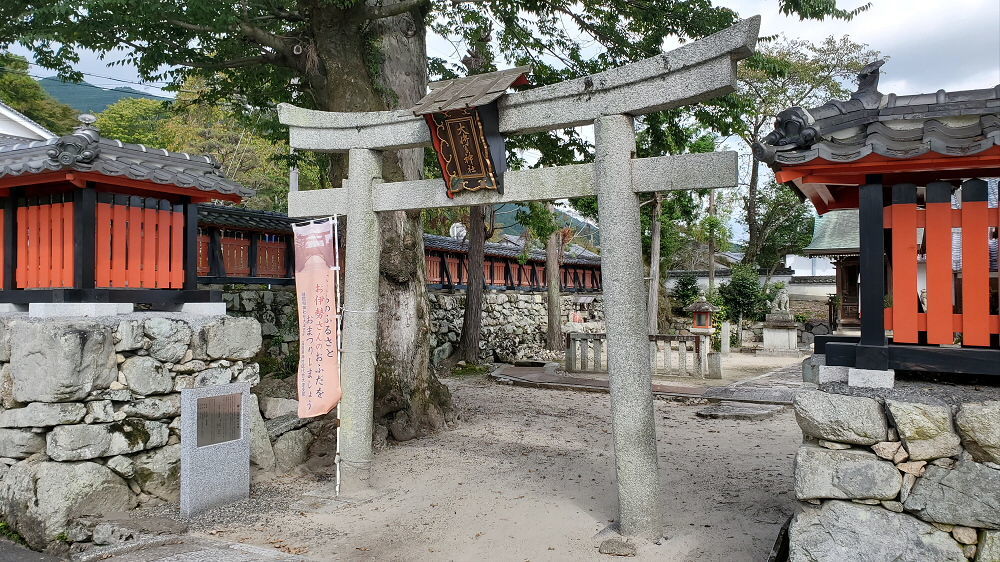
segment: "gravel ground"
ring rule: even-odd
[[[513,387],[496,384],[478,376],[446,379],[458,405],[459,419],[453,428],[430,437],[392,446],[376,456],[375,495],[367,502],[347,506],[322,500],[309,510],[297,503],[307,492],[331,487],[327,472],[286,475],[255,484],[251,500],[210,512],[190,521],[190,533],[271,547],[317,560],[605,560],[596,550],[595,535],[607,527],[617,513],[608,395]],[[769,420],[755,422],[699,419],[694,414],[702,406],[660,400],[655,403],[667,540],[658,545],[640,544],[640,558],[701,561],[764,560],[793,506],[791,461],[801,438],[791,413],[785,412]],[[176,507],[164,506],[145,511],[146,515],[177,517]]]

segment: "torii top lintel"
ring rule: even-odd
[[[710,36],[656,56],[599,73],[533,89],[502,95],[496,100],[499,114],[499,133],[520,134],[591,124],[599,116],[621,114],[637,116],[711,99],[735,91],[736,63],[754,53],[761,17],[755,16]],[[290,145],[297,149],[330,152],[345,152],[351,149],[393,150],[429,146],[432,140],[424,119],[414,116],[414,109],[374,112],[326,112],[305,109],[281,103],[278,107],[280,122],[290,127]]]

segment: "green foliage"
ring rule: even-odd
[[[27,544],[23,537],[5,521],[0,521],[0,538],[8,540],[21,545],[25,545]]]
[[[518,210],[516,214],[516,220],[523,226],[531,232],[534,237],[540,240],[546,240],[554,233],[563,227],[556,220],[555,215],[544,202],[527,202],[527,210]]]
[[[175,138],[168,126],[168,120],[171,116],[169,105],[154,100],[139,98],[125,98],[109,106],[99,114],[95,124],[101,131],[102,136],[130,143],[143,144],[150,147],[172,148],[176,146]]]
[[[784,259],[787,255],[799,253],[811,242],[815,217],[811,205],[800,200],[797,194],[784,184],[779,185],[772,180],[762,186],[759,199],[757,200],[761,237],[757,252],[756,263],[759,267],[772,271],[783,264]]]
[[[490,365],[486,364],[464,363],[466,364],[458,364],[452,368],[450,375],[455,377],[476,376],[482,376],[490,372],[492,367]]]
[[[768,309],[769,300],[767,293],[761,284],[758,273],[754,268],[743,265],[735,265],[732,269],[732,274],[728,281],[720,286],[718,292],[720,298],[724,304],[728,318],[733,321],[748,320],[753,321],[761,319]]]
[[[685,273],[678,277],[673,287],[670,292],[673,313],[677,315],[684,315],[683,308],[695,302],[701,293],[696,274],[690,273]]]
[[[54,99],[28,73],[28,61],[23,57],[7,52],[0,51],[0,100],[56,134],[65,134],[71,132],[74,127],[80,124],[76,119],[78,112],[69,106]]]

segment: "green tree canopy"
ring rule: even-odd
[[[50,96],[28,72],[29,66],[26,58],[7,52],[0,52],[0,100],[56,134],[65,134],[71,132],[74,127],[80,124],[77,118],[77,112],[69,106],[61,103]]]

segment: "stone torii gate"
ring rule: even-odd
[[[300,217],[340,214],[347,215],[345,291],[342,362],[341,447],[341,475],[346,491],[371,485],[372,437],[380,246],[376,212],[597,196],[602,240],[602,269],[607,325],[607,354],[619,505],[619,528],[623,535],[658,535],[661,530],[658,465],[651,384],[644,273],[637,194],[658,191],[732,187],[737,184],[737,156],[733,151],[636,159],[633,117],[718,97],[735,90],[736,62],[753,54],[760,23],[759,15],[708,37],[654,57],[586,77],[505,95],[498,100],[500,133],[511,135],[594,124],[595,163],[506,172],[503,194],[478,190],[449,199],[440,179],[382,183],[382,151],[431,146],[427,123],[408,110],[359,113],[337,113],[308,110],[285,104],[278,106],[280,121],[290,127],[290,144],[294,149],[349,153],[348,176],[342,188],[290,192],[289,215]]]

